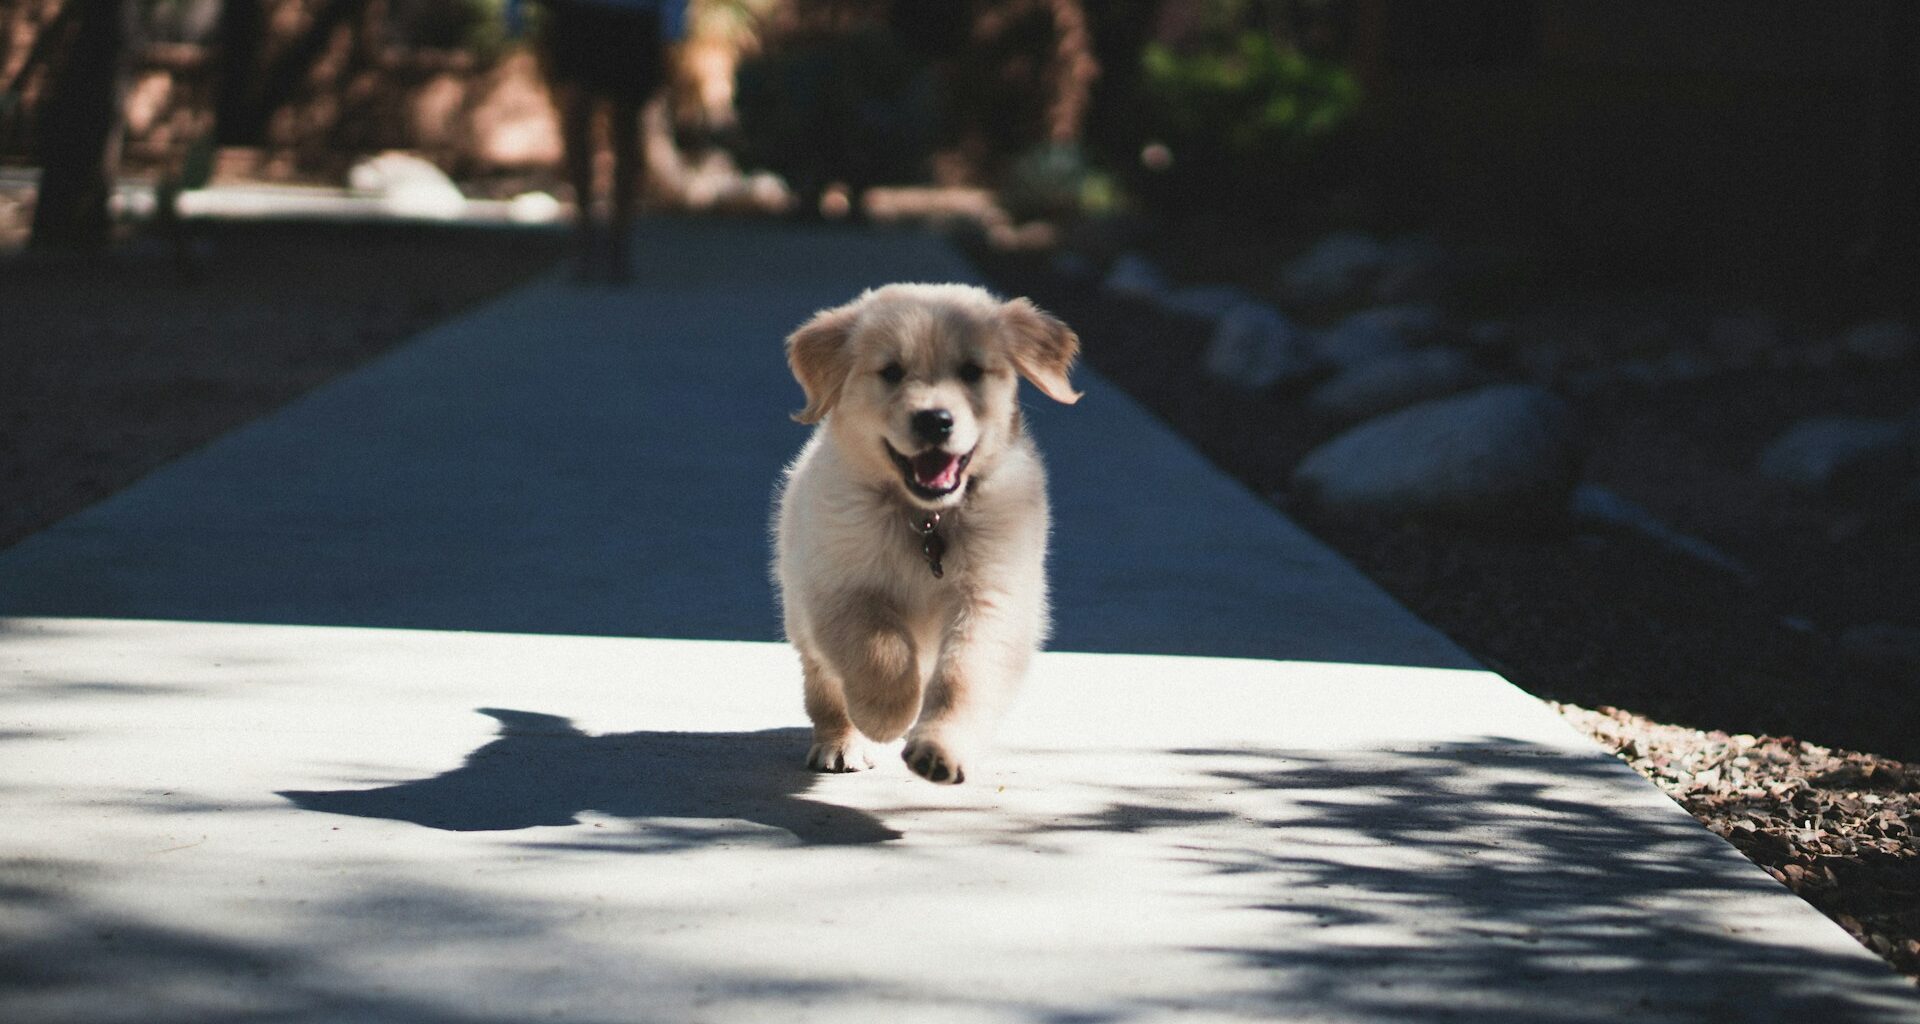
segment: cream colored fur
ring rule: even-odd
[[[934,782],[961,782],[1044,637],[1048,618],[1044,562],[1049,524],[1044,468],[1018,412],[1018,377],[1024,377],[1059,402],[1078,400],[1066,377],[1079,348],[1073,332],[1024,300],[1001,302],[979,288],[959,285],[890,285],[816,315],[786,340],[790,366],[806,393],[807,407],[794,418],[817,426],[784,478],[776,499],[774,574],[780,591],[787,635],[799,652],[814,737],[807,764],[821,771],[857,771],[874,765],[874,745],[906,737],[902,753],[911,769]],[[970,453],[950,494],[915,486],[906,460],[926,450],[937,465]],[[935,512],[946,547],[939,579],[931,571],[915,524]],[[935,443],[913,429],[915,412],[950,412],[951,434]]]

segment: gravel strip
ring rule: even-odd
[[[1704,824],[1909,977],[1920,980],[1920,854],[1913,842],[1920,829],[1920,766],[1873,755],[1827,748],[1789,738],[1695,730],[1658,723],[1613,707],[1595,710],[1555,703],[1563,715],[1665,791]]]

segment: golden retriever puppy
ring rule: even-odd
[[[793,418],[816,429],[782,480],[776,501],[774,569],[788,637],[799,651],[814,742],[806,760],[816,771],[856,771],[874,766],[871,741],[889,742],[906,735],[903,757],[914,772],[937,783],[962,783],[970,763],[1047,632],[1045,562],[1049,517],[1043,465],[1021,419],[1017,378],[1024,377],[1052,399],[1068,404],[1079,400],[1067,377],[1079,349],[1075,333],[1022,298],[1004,302],[973,286],[900,284],[869,291],[849,304],[818,313],[785,341],[789,365],[805,392],[806,407]]]

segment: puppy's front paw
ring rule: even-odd
[[[810,769],[821,772],[836,773],[856,772],[871,769],[875,764],[870,746],[859,738],[847,738],[838,740],[815,742],[808,751],[807,764]]]
[[[903,747],[902,756],[911,770],[930,781],[943,784],[960,784],[966,780],[964,757],[948,742],[938,738],[923,736],[911,736]]]

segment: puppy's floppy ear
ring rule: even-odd
[[[850,366],[849,342],[860,304],[858,300],[852,303],[817,313],[786,339],[785,347],[791,372],[804,389],[807,401],[806,407],[791,417],[798,422],[811,425],[822,419],[837,401]]]
[[[1079,342],[1074,332],[1058,319],[1040,310],[1025,298],[1016,298],[1003,304],[1000,311],[1008,352],[1018,372],[1049,397],[1064,404],[1071,404],[1083,397],[1069,385],[1068,374],[1079,351]]]

